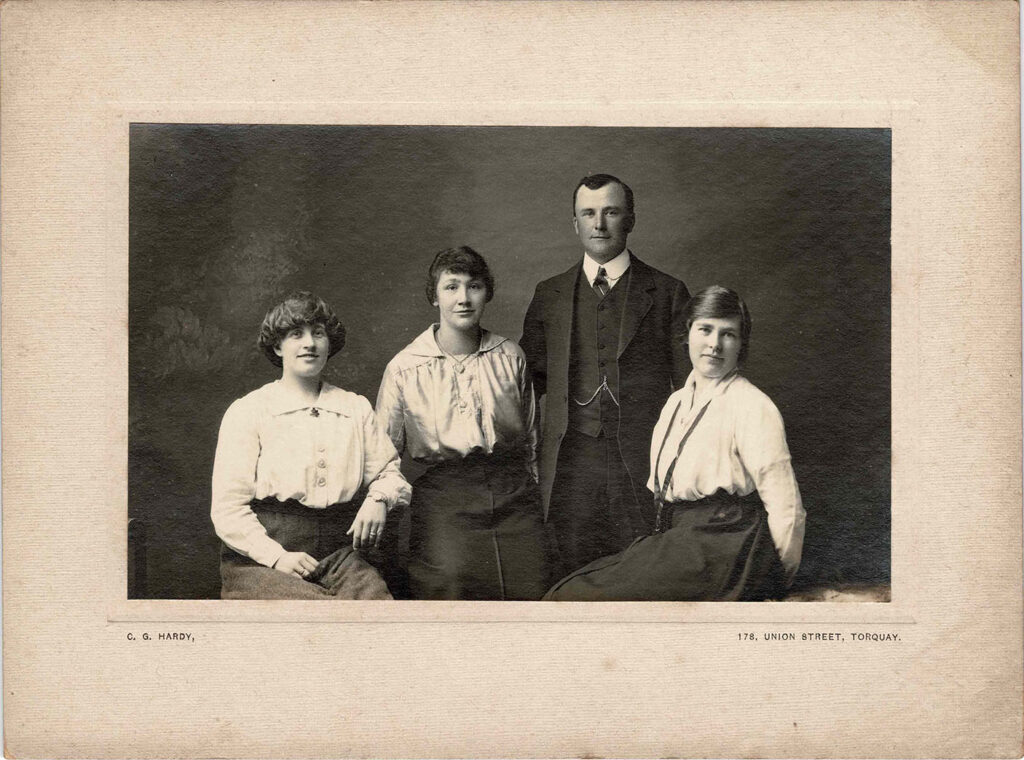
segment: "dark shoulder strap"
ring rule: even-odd
[[[701,409],[683,436],[680,442],[675,456],[666,472],[665,481],[659,491],[658,498],[660,502],[663,502],[673,476],[675,467],[681,455],[681,453],[688,439],[697,425],[705,414],[710,403],[710,398]]]
[[[655,532],[660,534],[665,528],[665,496],[672,479],[677,462],[686,443],[693,431],[704,415],[710,403],[710,398],[702,407],[684,434],[680,442],[675,456],[667,470],[664,484],[659,486],[657,468],[660,463],[661,451],[655,464],[655,475],[654,479],[655,491],[655,505],[656,509],[655,522]],[[662,443],[661,449],[663,450],[667,436],[667,431],[666,436]],[[676,417],[673,413],[673,422]]]
[[[658,454],[653,464],[654,486],[655,495],[661,491],[658,472],[660,468],[660,462],[667,439],[670,433],[681,406],[681,399],[677,404],[672,414],[664,435]]]

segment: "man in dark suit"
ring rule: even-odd
[[[650,437],[666,397],[684,382],[689,370],[683,309],[690,295],[683,283],[643,263],[626,248],[627,237],[635,225],[632,190],[612,175],[598,174],[583,178],[575,189],[573,225],[585,252],[582,259],[565,272],[539,283],[527,312],[521,342],[530,367],[537,397],[544,396],[543,435],[540,459],[540,480],[546,517],[552,524],[567,573],[601,556],[620,551],[635,538],[653,529],[653,502],[647,490]]]

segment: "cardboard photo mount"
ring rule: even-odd
[[[1013,3],[317,3],[10,2],[0,7],[0,179],[3,250],[4,750],[11,757],[408,757],[1020,756],[1022,735],[1019,72],[1018,6]],[[323,610],[301,603],[125,600],[129,124],[140,121],[202,123],[826,127],[892,128],[892,601],[887,604],[608,604],[361,603]]]

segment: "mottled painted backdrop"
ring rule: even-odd
[[[209,519],[210,475],[220,417],[230,402],[278,374],[255,347],[256,330],[266,310],[291,289],[313,289],[335,306],[349,330],[348,345],[328,366],[327,380],[374,399],[385,363],[436,316],[422,293],[426,268],[437,249],[467,243],[489,258],[498,287],[483,324],[515,339],[536,282],[566,269],[581,255],[571,224],[571,193],[580,176],[598,171],[619,175],[636,191],[637,223],[629,247],[647,262],[683,280],[692,292],[713,282],[737,289],[751,308],[754,326],[746,374],[775,400],[782,414],[809,519],[800,584],[888,583],[890,562],[890,134],[889,130],[473,127],[257,126],[135,124],[130,133],[130,284],[129,515],[145,525],[145,597],[204,598],[219,596],[218,544]]]

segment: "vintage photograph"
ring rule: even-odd
[[[890,387],[891,131],[887,129],[494,127],[137,123],[130,125],[129,264],[128,599],[419,599],[602,601],[889,601],[891,428]]]
[[[1021,497],[1020,4],[1007,0],[715,3],[675,0],[467,2],[264,2],[260,0],[9,0],[0,4],[0,238],[2,245],[4,748],[14,758],[407,758],[1020,757],[1024,658]]]

